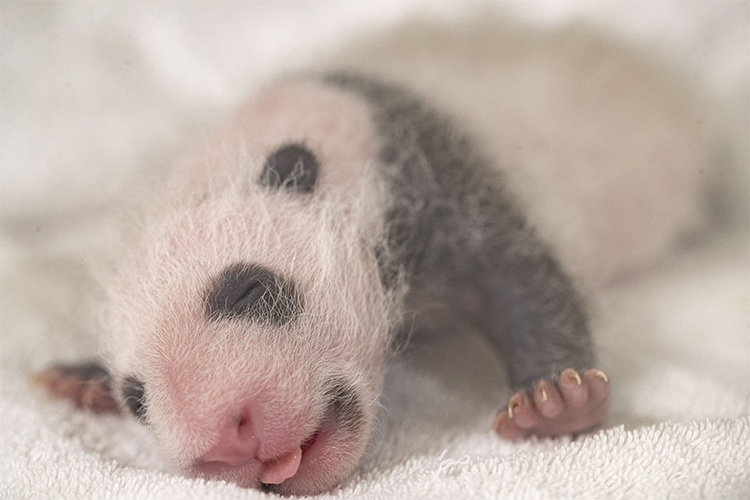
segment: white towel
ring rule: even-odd
[[[2,193],[0,327],[0,498],[266,499],[267,494],[222,483],[186,479],[165,469],[146,430],[124,416],[87,414],[48,397],[30,385],[29,374],[55,360],[77,360],[97,353],[91,299],[97,294],[89,270],[108,251],[114,202],[130,194],[142,170],[160,168],[234,105],[244,93],[272,75],[308,62],[307,58],[363,28],[389,24],[418,8],[449,18],[467,6],[462,2],[387,1],[383,2],[269,2],[220,3],[210,8],[194,3],[1,3],[2,49],[1,96]],[[601,365],[612,379],[612,412],[603,429],[580,437],[510,443],[489,432],[493,415],[509,396],[501,368],[474,337],[438,338],[432,344],[419,341],[394,362],[386,378],[380,422],[366,454],[352,477],[323,498],[367,499],[546,498],[750,498],[750,253],[746,230],[722,235],[655,267],[649,273],[605,290],[596,301],[595,331]],[[728,99],[747,94],[747,2],[635,3],[539,2],[511,5],[521,16],[552,24],[578,12],[624,35],[656,40],[707,85]]]

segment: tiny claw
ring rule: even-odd
[[[546,382],[542,380],[537,386],[537,390],[538,390],[541,396],[541,401],[545,402],[549,400],[549,395],[547,387]]]
[[[576,382],[578,386],[582,385],[582,381],[580,376],[576,370],[572,369],[567,369],[563,371],[561,375],[569,380],[572,380]]]
[[[592,370],[596,377],[600,378],[605,382],[609,382],[608,377],[604,372],[598,369],[592,369]]]
[[[519,403],[516,401],[509,403],[508,408],[508,416],[511,420],[513,417],[513,410],[519,406]]]

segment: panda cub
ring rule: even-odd
[[[176,169],[147,213],[108,290],[102,363],[54,366],[39,376],[49,389],[93,410],[127,410],[153,432],[167,460],[187,475],[232,481],[246,487],[262,487],[284,494],[314,494],[330,489],[349,475],[363,453],[374,425],[386,362],[398,337],[437,309],[478,329],[506,362],[513,395],[491,425],[499,435],[509,439],[575,433],[598,425],[607,413],[609,378],[595,366],[587,316],[582,300],[552,249],[543,244],[506,190],[500,167],[445,116],[405,89],[355,73],[332,73],[285,79],[256,94],[206,146]]]

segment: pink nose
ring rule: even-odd
[[[221,430],[217,441],[204,455],[199,458],[199,462],[204,463],[214,462],[231,467],[242,465],[255,458],[260,442],[254,431],[249,412],[245,410],[239,413]]]
[[[265,461],[259,460],[257,455],[260,441],[249,411],[245,409],[236,415],[221,429],[216,443],[194,463],[195,470],[210,474],[222,473],[230,469],[248,464],[255,460],[258,474],[255,478],[264,484],[278,484],[295,475],[301,463],[302,451],[301,446],[294,446],[289,451]],[[254,472],[244,471],[252,476]],[[249,484],[255,484],[252,480]]]

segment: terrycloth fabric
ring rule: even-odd
[[[91,275],[109,252],[118,204],[134,195],[143,172],[160,169],[205,132],[246,93],[265,78],[310,61],[306,59],[365,27],[387,24],[426,2],[223,3],[208,9],[199,4],[117,3],[98,8],[89,3],[0,3],[2,195],[0,321],[0,498],[238,499],[267,497],[264,493],[227,484],[186,479],[166,471],[145,428],[121,416],[87,414],[46,396],[29,383],[30,374],[53,361],[82,359],[96,354],[95,310],[98,291]],[[362,463],[348,481],[323,498],[368,499],[545,498],[750,498],[750,263],[747,227],[716,236],[592,297],[600,365],[612,378],[612,412],[603,429],[580,437],[510,443],[489,432],[491,418],[509,396],[502,369],[480,341],[469,334],[414,342],[413,347],[395,359],[386,379],[378,427]],[[747,4],[730,2],[682,5],[647,2],[591,10],[592,19],[625,34],[659,40],[700,79],[728,100],[747,92]],[[514,6],[533,18],[552,22],[589,8],[576,2],[541,2]],[[456,1],[428,3],[444,17],[457,15]]]
[[[393,365],[383,397],[384,411],[372,445],[356,474],[339,489],[320,498],[384,499],[407,498],[523,498],[538,499],[579,498],[747,498],[750,493],[750,417],[748,413],[750,350],[748,335],[747,249],[734,246],[734,253],[719,246],[686,257],[653,278],[613,292],[605,330],[599,337],[605,366],[613,380],[613,413],[605,429],[580,438],[508,443],[488,431],[495,408],[506,397],[497,381],[503,378],[480,344],[452,339],[416,347]],[[263,493],[226,484],[189,480],[163,471],[148,435],[138,424],[118,416],[85,414],[29,388],[26,371],[3,364],[0,380],[0,443],[0,498],[79,498],[208,499],[263,498]],[[3,356],[9,349],[22,354],[21,340],[10,346],[8,330],[3,331]],[[53,359],[55,341],[35,343],[35,348]]]

